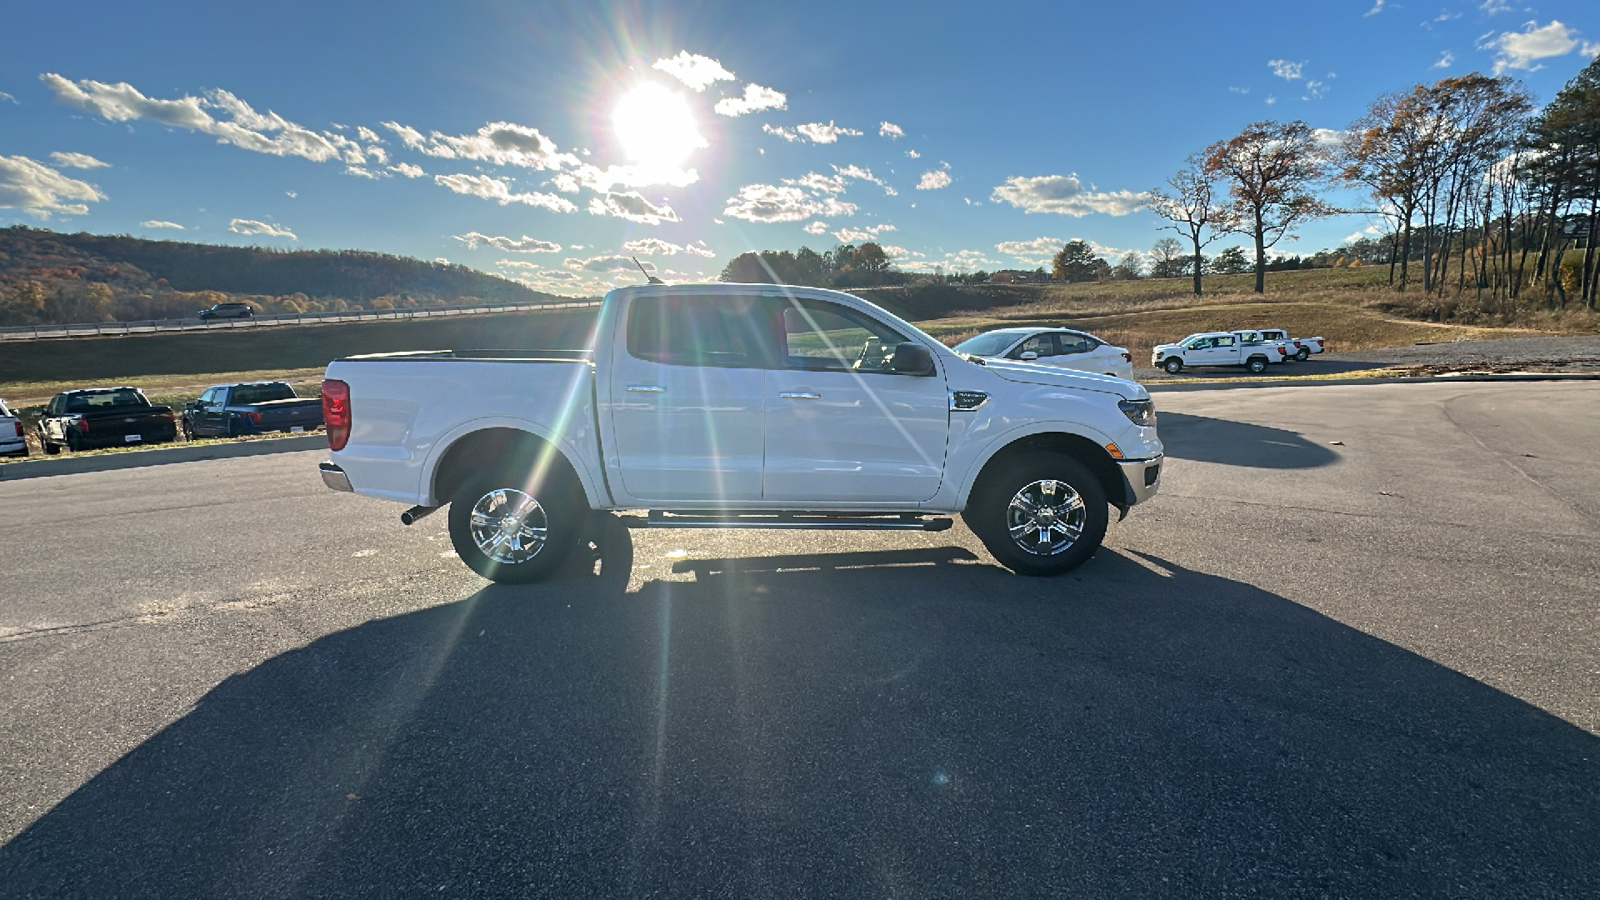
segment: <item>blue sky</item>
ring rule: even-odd
[[[1136,200],[1179,168],[1187,156],[1259,119],[1302,119],[1316,129],[1342,130],[1381,94],[1473,70],[1520,77],[1542,105],[1600,51],[1600,5],[1591,0],[1266,3],[979,3],[542,3],[152,3],[11,1],[4,15],[8,50],[0,60],[0,224],[287,248],[354,248],[462,263],[567,295],[638,281],[614,259],[634,254],[674,280],[712,278],[739,252],[878,240],[903,268],[961,270],[1043,266],[1064,241],[1081,237],[1114,258],[1167,235]],[[1351,215],[1307,225],[1286,253],[1333,247],[1374,223]]]

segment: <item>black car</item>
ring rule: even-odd
[[[212,319],[233,318],[252,319],[255,311],[248,303],[219,303],[198,312],[199,318],[204,321],[208,321]]]

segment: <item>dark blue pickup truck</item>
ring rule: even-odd
[[[181,416],[186,438],[235,436],[273,432],[295,432],[315,430],[323,425],[321,398],[299,398],[291,386],[283,382],[253,382],[210,386],[197,400],[186,405]]]

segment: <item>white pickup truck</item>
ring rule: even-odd
[[[1299,361],[1305,361],[1313,354],[1319,354],[1325,351],[1325,339],[1320,337],[1292,339],[1288,337],[1288,331],[1281,329],[1261,329],[1260,334],[1264,339],[1282,342],[1289,348],[1288,355]]]
[[[328,487],[412,505],[401,517],[407,525],[449,503],[449,531],[460,558],[476,572],[498,582],[527,582],[549,574],[592,523],[592,511],[635,511],[623,519],[629,526],[943,530],[958,511],[999,562],[1019,573],[1050,576],[1078,566],[1100,546],[1113,505],[1123,513],[1157,493],[1164,455],[1146,388],[1123,379],[1011,360],[984,360],[957,353],[893,315],[853,295],[812,288],[717,283],[626,287],[607,294],[590,349],[581,351],[439,351],[352,357],[331,363],[322,389],[331,460],[319,467]]]
[[[1156,345],[1152,350],[1152,366],[1161,368],[1170,374],[1177,374],[1187,367],[1220,366],[1244,366],[1250,373],[1259,374],[1271,364],[1285,362],[1289,356],[1287,346],[1279,341],[1264,340],[1260,332],[1250,330],[1194,333],[1175,343]]]

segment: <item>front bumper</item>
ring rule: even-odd
[[[335,491],[348,492],[353,492],[354,489],[342,468],[330,461],[326,461],[319,464],[319,469],[324,485]]]
[[[1151,499],[1159,491],[1161,470],[1164,462],[1164,454],[1149,459],[1117,461],[1117,464],[1122,473],[1125,487],[1125,501],[1127,506],[1133,506]]]

